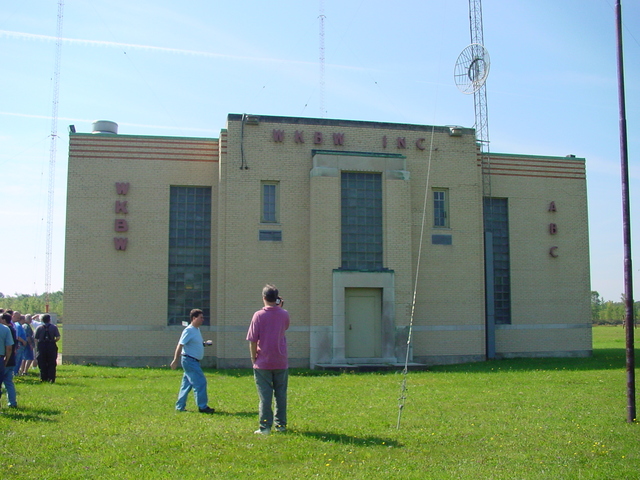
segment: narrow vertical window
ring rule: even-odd
[[[484,204],[485,214],[487,217],[486,227],[488,231],[492,232],[493,240],[493,269],[495,324],[511,324],[510,266],[509,223],[507,198],[492,198],[484,197]]]
[[[279,210],[278,206],[279,194],[279,186],[278,182],[268,181],[263,181],[261,184],[261,223],[279,223]]]
[[[185,187],[171,186],[170,191],[168,297],[168,325],[177,325],[189,320],[190,309],[199,308],[203,310],[206,324],[209,325],[210,315],[211,271],[211,203],[212,191],[211,187]]]
[[[346,270],[377,271],[383,270],[383,239],[382,216],[382,181],[381,174],[343,172],[341,181],[342,251],[341,268]]]
[[[449,228],[448,200],[448,189],[434,189],[433,192],[434,224],[434,227],[441,228]]]

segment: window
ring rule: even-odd
[[[184,321],[189,321],[189,311],[194,308],[202,308],[205,318],[205,324],[209,324],[210,315],[211,241],[211,187],[183,187],[171,186],[170,193],[169,245],[168,302],[168,325],[179,325]]]
[[[261,184],[261,223],[279,223],[279,217],[278,204],[279,198],[279,183],[272,181],[263,181]]]
[[[448,201],[448,189],[434,189],[433,192],[434,220],[433,227],[440,228],[449,228]]]
[[[342,254],[341,268],[346,270],[375,271],[383,270],[383,239],[382,216],[382,185],[381,174],[367,173],[355,173],[343,172],[341,176]]]
[[[493,263],[494,277],[493,281],[494,287],[494,302],[495,324],[511,324],[510,279],[509,223],[508,218],[508,206],[507,199],[503,198],[484,198],[484,205],[487,230],[493,233]]]

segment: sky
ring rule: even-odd
[[[52,123],[58,15],[57,0],[0,1],[0,7],[0,170],[4,186],[0,195],[0,215],[6,231],[0,239],[0,291],[6,295],[45,292],[50,159],[55,150],[51,264],[51,291],[63,290],[65,211],[69,124],[84,134],[92,131],[92,122],[99,119],[117,121],[120,134],[218,137],[229,113],[314,117],[427,125],[474,125],[473,96],[461,93],[455,86],[453,72],[457,57],[470,42],[469,7],[467,0],[247,0],[240,2],[209,0],[172,1],[166,0],[66,0],[63,7],[57,121]],[[619,301],[624,290],[620,134],[614,0],[485,0],[483,4],[484,44],[492,60],[486,87],[491,152],[559,156],[571,154],[586,159],[589,209],[591,288],[606,300]],[[633,274],[640,278],[640,242],[638,196],[640,176],[640,2],[622,1],[626,104],[630,177]],[[634,299],[640,299],[640,280],[634,282]],[[321,38],[320,12],[324,13],[324,34]]]

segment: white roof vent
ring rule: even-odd
[[[105,120],[97,120],[93,122],[93,129],[92,134],[118,134],[118,124],[114,122]]]

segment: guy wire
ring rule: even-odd
[[[423,242],[426,219],[426,212],[429,194],[429,185],[431,164],[433,152],[434,131],[435,127],[432,125],[431,137],[425,190],[420,237],[418,255],[416,268],[412,304],[406,350],[405,362],[402,374],[401,391],[400,391],[397,423],[396,427],[399,431],[402,414],[407,396],[407,381],[408,365],[410,353],[414,318],[418,282]]]

